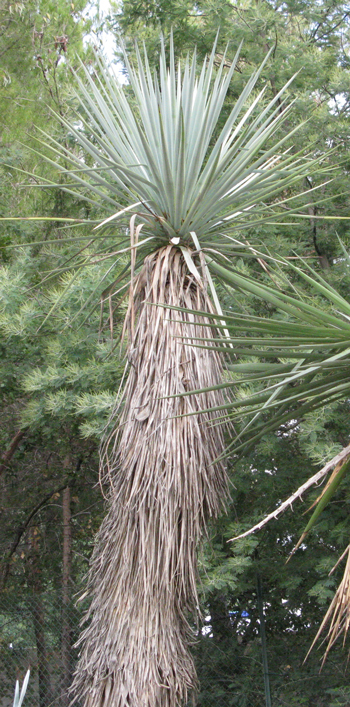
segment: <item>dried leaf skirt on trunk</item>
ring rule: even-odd
[[[228,492],[225,470],[221,462],[212,463],[224,452],[223,427],[215,422],[218,413],[212,412],[185,415],[223,404],[221,390],[177,398],[182,393],[220,383],[222,375],[221,359],[215,350],[190,346],[190,337],[212,337],[212,330],[202,316],[171,310],[165,305],[212,312],[205,286],[197,282],[189,272],[180,250],[168,245],[148,257],[134,284],[132,303],[129,307],[128,318],[135,326],[129,348],[129,371],[123,397],[123,407],[116,420],[115,429],[102,449],[103,470],[110,480],[109,509],[98,535],[90,569],[89,592],[92,597],[88,625],[81,637],[83,647],[73,687],[87,707],[172,707],[185,701],[189,690],[196,685],[196,673],[188,647],[193,634],[187,619],[198,609],[196,585],[198,545],[209,517],[215,517],[223,509]]]

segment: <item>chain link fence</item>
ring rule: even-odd
[[[17,599],[6,595],[0,596],[0,707],[12,707],[14,689],[16,678],[22,682],[26,672],[30,666],[31,674],[24,707],[68,707],[70,702],[68,691],[77,658],[77,651],[74,647],[80,632],[80,622],[85,608],[72,602],[65,606],[59,593],[51,592],[38,595],[24,595]],[[258,642],[244,658],[252,667],[247,672],[247,665],[241,666],[237,658],[238,643],[236,634],[225,644],[216,644],[210,636],[200,632],[193,649],[200,685],[199,693],[196,699],[197,707],[229,707],[246,703],[238,697],[236,677],[238,665],[243,672],[240,677],[239,694],[246,694],[248,707],[259,707],[265,704],[262,697],[260,648]],[[241,682],[246,679],[246,686]]]
[[[73,603],[64,606],[60,597],[54,593],[24,596],[15,601],[11,598],[0,598],[0,707],[11,707],[13,700],[14,687],[16,679],[22,681],[27,669],[31,668],[31,675],[25,701],[26,707],[67,707],[70,701],[67,691],[72,675],[77,657],[77,652],[73,646],[78,637],[81,614]]]

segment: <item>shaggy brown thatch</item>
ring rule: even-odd
[[[321,670],[331,649],[342,634],[343,638],[343,646],[344,646],[346,638],[350,625],[350,544],[338,561],[332,572],[338,565],[341,560],[347,555],[347,560],[343,578],[323,619],[319,629],[305,659],[304,663],[325,628],[329,622],[328,632],[323,642],[327,640],[327,646],[322,659]]]
[[[327,642],[327,646],[322,659],[321,670],[330,651],[340,636],[343,636],[343,645],[344,645],[350,626],[350,544],[348,546],[339,559],[329,574],[331,575],[346,556],[347,560],[343,577],[331,602],[305,659],[306,660],[317,641],[321,636],[324,629],[328,626],[328,632],[322,643]],[[344,473],[348,473],[350,464],[349,448],[345,447],[341,453],[343,457],[337,464],[322,493],[313,505],[317,504],[330,487],[332,482],[342,477]]]
[[[205,285],[197,282],[189,272],[180,250],[169,245],[146,258],[144,265],[134,284],[133,303],[129,308],[129,322],[134,319],[135,328],[129,348],[129,374],[124,393],[124,406],[113,433],[104,445],[102,459],[104,474],[109,476],[111,486],[108,514],[100,529],[91,565],[89,588],[92,599],[89,615],[90,623],[81,637],[83,647],[73,687],[87,707],[174,707],[187,699],[188,691],[196,685],[195,669],[187,646],[192,635],[187,617],[198,610],[196,583],[197,571],[197,548],[208,518],[216,516],[222,509],[229,493],[223,462],[213,463],[224,451],[223,428],[215,424],[216,412],[182,417],[178,416],[223,404],[221,391],[183,397],[171,397],[183,392],[211,386],[221,381],[222,367],[220,358],[214,349],[192,348],[187,338],[212,335],[212,329],[199,316],[153,305],[160,304],[212,312]]]

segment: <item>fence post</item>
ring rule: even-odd
[[[261,644],[262,654],[263,674],[265,694],[266,707],[271,707],[271,701],[270,686],[268,666],[267,649],[266,641],[265,624],[265,618],[263,608],[262,590],[260,574],[257,571],[257,593],[259,613],[260,623],[260,630]]]

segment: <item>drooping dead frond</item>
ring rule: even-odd
[[[327,658],[329,652],[339,637],[343,634],[343,644],[344,644],[350,625],[350,544],[336,564],[332,571],[337,567],[340,561],[347,555],[347,561],[343,577],[323,620],[315,638],[307,654],[306,659],[328,623],[330,624],[328,630],[326,638],[323,640],[327,641],[327,646],[322,660],[321,669]]]
[[[260,522],[253,526],[243,533],[230,539],[230,542],[243,538],[259,530],[267,524],[270,520],[275,519],[288,508],[292,508],[294,503],[297,499],[301,499],[305,492],[313,485],[319,484],[320,482],[332,468],[342,466],[344,462],[350,453],[350,444],[344,448],[338,454],[325,464],[325,466],[305,482],[289,497],[272,512],[263,518]]]
[[[198,282],[189,271],[181,250],[169,245],[148,256],[135,282],[129,320],[136,321],[129,347],[129,374],[124,393],[124,406],[110,436],[102,448],[102,466],[104,478],[110,480],[109,510],[100,530],[92,560],[89,585],[92,601],[89,613],[90,623],[80,639],[84,644],[74,684],[75,691],[85,699],[85,707],[174,707],[187,699],[188,691],[196,685],[195,668],[187,647],[191,631],[187,618],[198,608],[196,584],[198,543],[203,534],[208,518],[216,516],[222,509],[229,493],[223,462],[214,462],[225,450],[222,425],[215,425],[217,413],[199,413],[201,409],[211,409],[223,403],[221,390],[176,398],[183,392],[209,387],[221,382],[222,368],[220,357],[214,349],[191,347],[191,337],[215,335],[202,316],[168,309],[166,305],[210,312],[212,308],[203,282]]]
[[[329,502],[338,488],[345,474],[349,471],[350,464],[350,460],[348,457],[339,461],[335,467],[331,475],[321,493],[311,506],[305,513],[315,507],[315,509],[303,532],[295,546],[289,558],[290,559],[303,542],[309,532],[314,526],[323,510]]]

